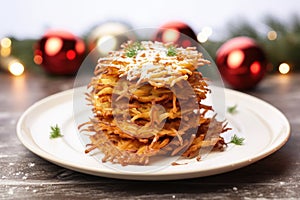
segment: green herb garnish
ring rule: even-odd
[[[232,114],[236,112],[237,108],[237,105],[235,105],[227,108],[227,112]]]
[[[238,137],[235,133],[233,137],[232,137],[230,142],[228,143],[232,143],[238,145],[243,145],[243,143],[245,139],[246,138],[242,138]]]
[[[133,43],[128,45],[125,49],[125,53],[127,57],[132,57],[136,56],[138,51],[140,50],[144,50],[144,48],[143,48],[141,43],[139,42],[135,42]]]
[[[56,126],[52,126],[50,127],[51,129],[50,135],[50,139],[54,139],[59,137],[63,137],[63,135],[61,133],[60,129],[56,123]]]
[[[167,50],[167,56],[176,56],[177,52],[176,49],[177,48],[173,46],[169,46]]]

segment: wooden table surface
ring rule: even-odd
[[[227,173],[207,177],[175,181],[140,181],[120,180],[93,176],[80,173],[63,168],[49,162],[37,156],[24,147],[18,139],[16,133],[16,124],[19,118],[26,109],[35,102],[50,95],[73,87],[74,78],[70,77],[51,77],[41,74],[26,74],[20,77],[13,77],[1,71],[0,78],[0,176],[0,199],[7,199],[156,199],[160,198],[165,199],[250,199],[254,198],[281,199],[300,199],[300,74],[292,74],[287,76],[277,75],[268,75],[255,90],[247,92],[266,101],[278,108],[286,115],[291,125],[291,136],[286,145],[272,155],[249,166]]]

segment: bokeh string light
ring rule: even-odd
[[[290,72],[290,68],[289,64],[285,63],[281,63],[279,66],[278,71],[282,74],[288,74]]]
[[[200,31],[197,35],[197,38],[198,42],[203,43],[207,42],[210,36],[212,35],[213,31],[211,27],[205,26],[207,27],[203,27],[201,31],[201,33]]]
[[[15,76],[19,76],[23,74],[25,69],[24,65],[17,59],[13,56],[11,55],[12,47],[12,42],[10,38],[5,37],[0,40],[0,66],[4,71],[8,71],[10,73]]]
[[[6,38],[2,38],[0,42],[0,53],[1,57],[6,57],[10,55],[11,53],[11,45],[12,43],[10,38],[4,37]]]
[[[271,40],[272,41],[277,39],[277,32],[273,30],[272,30],[268,32],[267,35],[268,40]]]
[[[19,76],[23,74],[25,69],[24,65],[17,59],[11,56],[7,57],[1,57],[0,60],[0,65],[3,70],[8,72],[15,76]]]
[[[24,71],[24,67],[23,64],[19,63],[21,62],[16,61],[11,63],[10,63],[8,67],[9,72],[14,75],[17,76],[18,76],[22,75]]]

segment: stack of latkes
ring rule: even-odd
[[[98,148],[104,155],[103,162],[109,161],[113,163],[119,163],[123,165],[134,164],[147,165],[154,157],[162,159],[167,156],[181,156],[187,158],[200,158],[200,148],[223,150],[225,143],[220,134],[227,130],[226,123],[216,120],[215,115],[206,115],[214,110],[211,105],[204,105],[203,101],[209,93],[207,82],[197,68],[210,63],[194,48],[196,47],[177,48],[171,44],[165,44],[151,41],[133,42],[129,41],[121,46],[122,50],[112,52],[106,57],[100,58],[95,69],[95,75],[88,86],[89,90],[86,94],[94,115],[89,121],[80,126],[80,130],[94,133],[90,137],[91,142],[86,149],[87,153]]]

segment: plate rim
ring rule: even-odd
[[[226,165],[222,167],[213,167],[208,170],[200,171],[196,169],[191,170],[187,171],[182,171],[176,172],[176,176],[174,176],[174,172],[170,172],[158,173],[161,171],[157,171],[154,173],[134,173],[130,172],[110,171],[105,171],[101,170],[91,171],[91,168],[84,166],[78,166],[73,163],[69,161],[65,161],[53,156],[35,144],[33,140],[30,142],[27,141],[22,127],[26,121],[26,117],[37,107],[45,103],[57,98],[61,98],[68,95],[73,94],[76,88],[72,88],[67,90],[50,95],[42,99],[37,101],[27,108],[18,120],[16,128],[17,135],[19,140],[28,150],[42,158],[62,167],[83,173],[98,176],[121,179],[132,180],[176,180],[209,176],[223,173],[235,170],[246,166],[256,162],[272,154],[281,148],[287,142],[290,137],[291,133],[291,129],[289,121],[286,117],[279,109],[263,100],[251,95],[238,91],[226,88],[224,88],[225,98],[227,94],[228,95],[233,95],[238,96],[256,101],[274,111],[277,115],[281,117],[283,123],[285,128],[284,135],[283,139],[279,141],[274,140],[278,142],[274,148],[274,142],[261,152],[256,154],[252,158],[250,162],[247,158],[237,162],[232,166]]]

